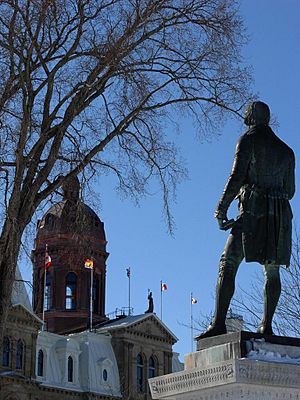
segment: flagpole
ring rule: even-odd
[[[93,314],[92,316],[93,312],[93,266],[92,266],[91,270],[91,274],[90,291],[90,330],[92,333],[92,322]]]
[[[160,304],[161,302],[161,320],[162,322],[163,314],[163,296],[162,283],[162,279],[160,282],[160,287],[161,297],[160,301],[161,299]]]
[[[191,310],[191,315],[190,313],[191,317],[191,352],[193,352],[193,293],[191,292],[190,304]]]
[[[42,313],[42,322],[43,320],[42,331],[46,330],[45,329],[45,299],[46,281],[46,256],[48,252],[48,246],[47,243],[45,249],[44,266],[44,278],[43,293],[43,297],[42,308],[43,306]]]
[[[131,272],[130,268],[131,267],[127,268],[128,284],[128,313],[130,317],[131,314]]]
[[[43,319],[42,331],[46,330],[45,329],[45,295],[46,291],[45,293],[46,285],[46,269],[44,265],[44,279],[43,296],[43,306],[42,321]]]

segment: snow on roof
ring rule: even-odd
[[[178,339],[170,329],[157,317],[155,313],[143,313],[145,314],[136,315],[132,315],[124,317],[119,318],[110,322],[105,323],[104,325],[100,325],[96,327],[97,331],[103,331],[101,332],[112,330],[120,329],[128,327],[136,324],[147,319],[154,318],[168,333],[175,341],[178,341]]]
[[[26,309],[32,313],[32,308],[27,291],[18,266],[17,265],[15,276],[15,280],[13,286],[12,294],[11,299],[11,304],[14,305],[19,304],[23,305]]]
[[[121,397],[119,372],[116,358],[111,343],[111,335],[107,334],[90,332],[86,331],[67,335],[60,335],[44,331],[39,333],[37,341],[37,359],[39,350],[45,351],[46,363],[44,376],[37,376],[37,380],[45,386],[54,387],[59,387],[65,389],[70,389],[73,391],[95,393],[106,396]],[[68,358],[71,356],[73,360],[73,382],[68,382]],[[104,376],[104,370],[106,371]]]

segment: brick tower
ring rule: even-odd
[[[34,312],[42,317],[44,307],[46,326],[48,331],[61,334],[68,333],[86,328],[89,324],[89,315],[91,280],[90,270],[84,268],[84,261],[91,258],[94,262],[93,285],[93,320],[95,324],[106,320],[105,313],[105,295],[106,261],[108,254],[106,250],[107,242],[105,236],[104,225],[94,211],[79,199],[80,185],[77,177],[71,179],[63,185],[63,200],[57,203],[49,209],[38,223],[34,248],[32,252],[33,268],[33,304]],[[46,244],[53,264],[46,271],[46,277],[45,298],[43,295],[44,289],[45,256]]]

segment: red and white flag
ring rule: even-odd
[[[45,259],[45,269],[46,269],[52,266],[52,261],[50,256],[48,252],[48,248],[46,244]]]
[[[169,288],[167,288],[167,284],[162,282],[161,283],[161,291],[165,291]]]
[[[191,304],[196,304],[197,303],[197,299],[193,297],[191,297]]]

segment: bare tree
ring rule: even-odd
[[[249,73],[241,66],[240,48],[246,39],[234,0],[1,0],[0,5],[0,164],[2,220],[0,239],[0,321],[5,321],[15,269],[23,233],[38,207],[68,178],[85,170],[91,174],[112,171],[118,178],[120,189],[135,196],[145,193],[152,178],[157,178],[162,188],[164,207],[170,229],[172,224],[168,200],[173,194],[177,184],[184,176],[185,170],[174,145],[166,137],[162,124],[174,119],[174,109],[188,113],[200,127],[215,126],[228,111],[238,115],[248,98]]]
[[[281,268],[281,275],[282,287],[281,296],[276,311],[273,323],[276,334],[286,336],[300,336],[300,238],[295,234],[290,268]],[[249,291],[239,288],[238,292],[232,302],[234,309],[244,316],[247,328],[256,330],[262,314],[263,306],[263,273],[257,275]]]

